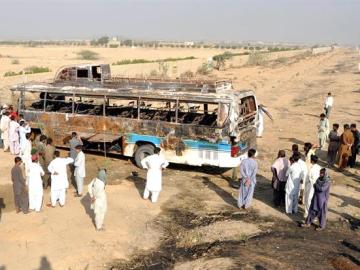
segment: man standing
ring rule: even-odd
[[[239,192],[238,203],[238,207],[240,208],[247,209],[250,205],[252,201],[254,191],[256,184],[256,176],[258,168],[258,165],[256,159],[255,161],[256,150],[251,148],[248,152],[248,158],[243,160],[240,165],[240,171],[242,179],[241,180]]]
[[[17,122],[14,116],[11,116],[10,118],[11,120],[9,126],[9,138],[10,150],[11,154],[16,155],[18,155],[20,151],[19,136],[19,129],[20,125]]]
[[[75,147],[79,145],[83,145],[83,143],[80,137],[81,136],[78,136],[76,132],[72,132],[71,139],[69,140],[70,154],[69,154],[72,159],[76,160],[77,155],[78,153],[75,148]]]
[[[331,182],[329,175],[328,177],[325,167],[320,172],[320,176],[317,180],[314,186],[314,193],[309,210],[309,213],[306,219],[305,224],[301,225],[304,227],[309,227],[314,222],[315,218],[319,218],[319,227],[315,230],[321,230],[325,228],[326,224],[327,207],[329,198]]]
[[[28,181],[29,168],[31,163],[32,162],[31,157],[32,144],[30,139],[31,135],[32,134],[27,133],[26,136],[26,140],[24,144],[24,147],[20,149],[21,151],[21,157],[24,164],[25,170],[25,176]]]
[[[329,134],[329,142],[327,156],[328,166],[329,168],[333,167],[336,161],[337,153],[338,153],[339,145],[340,138],[338,134],[339,124],[333,124],[333,129]]]
[[[26,134],[31,133],[31,129],[29,125],[28,126],[24,120],[23,120],[19,122],[20,126],[19,129],[20,145],[20,150],[25,147],[26,138]]]
[[[82,151],[82,145],[77,145],[75,148],[75,149],[77,153],[76,158],[74,163],[74,167],[75,167],[74,173],[77,189],[77,193],[76,197],[82,197],[83,191],[83,189],[84,179],[86,175],[85,162],[85,155]]]
[[[92,180],[88,186],[88,191],[90,195],[91,199],[91,209],[94,210],[95,218],[95,222],[96,230],[100,231],[103,230],[103,223],[104,219],[107,209],[107,200],[105,191],[106,181],[106,171],[107,170],[104,169],[100,170],[97,177]]]
[[[356,157],[358,153],[360,145],[360,133],[357,129],[356,124],[351,124],[350,128],[354,138],[354,142],[351,148],[351,155],[349,158],[348,165],[352,168],[354,168],[356,164]]]
[[[162,170],[166,168],[169,164],[167,160],[166,161],[162,155],[161,157],[160,153],[161,149],[157,147],[154,150],[154,154],[146,157],[140,162],[143,168],[148,170],[147,175],[146,184],[143,196],[144,199],[148,199],[151,192],[151,199],[152,203],[156,203],[161,190],[162,190]]]
[[[352,133],[348,124],[344,124],[344,131],[342,135],[340,137],[339,158],[339,168],[342,172],[347,166],[349,157],[351,156],[351,149],[354,143],[354,138],[353,133]]]
[[[39,156],[39,161],[40,165],[44,168],[45,166],[44,157],[46,144],[47,138],[46,136],[42,134],[39,138],[39,141],[36,142],[36,149]]]
[[[316,155],[312,155],[311,158],[311,167],[306,180],[305,187],[305,211],[304,215],[306,219],[311,202],[314,193],[314,189],[313,187],[318,178],[319,178],[320,174],[321,167],[317,164],[318,160],[318,158]]]
[[[319,148],[322,149],[326,142],[329,132],[329,122],[325,115],[325,114],[322,113],[320,116],[320,121],[318,127],[318,134],[319,144]]]
[[[45,173],[44,180],[44,187],[46,188],[51,185],[51,181],[50,176],[51,172],[49,172],[48,168],[51,162],[55,157],[55,148],[52,144],[53,141],[52,138],[47,138],[46,147],[45,146],[44,157],[44,169]],[[74,162],[74,161],[75,160],[71,161]]]
[[[280,150],[278,154],[278,157],[274,163],[271,168],[273,175],[273,181],[272,181],[274,192],[274,198],[273,198],[275,206],[279,207],[280,205],[285,203],[285,193],[286,179],[287,181],[286,174],[289,166],[289,162],[285,157],[286,155],[284,150]]]
[[[15,164],[11,171],[11,175],[13,184],[14,198],[16,210],[17,214],[21,211],[25,214],[29,213],[28,212],[29,204],[28,206],[29,200],[27,192],[26,182],[23,176],[21,165],[22,161],[20,157],[16,157],[15,160]]]
[[[9,149],[9,129],[10,123],[9,112],[5,110],[2,116],[0,125],[1,131],[1,137],[3,141],[4,148],[4,152],[7,152]]]
[[[40,212],[42,204],[43,196],[43,189],[42,176],[44,176],[44,172],[41,166],[39,165],[38,160],[38,155],[33,155],[32,158],[32,163],[30,164],[29,171],[29,184],[28,182],[29,190],[29,209],[38,212]]]
[[[329,119],[330,113],[332,109],[333,103],[333,97],[331,93],[332,92],[329,92],[327,98],[326,96],[324,107],[326,118]]]
[[[300,185],[301,179],[303,179],[303,169],[299,163],[300,156],[299,153],[295,153],[291,158],[290,161],[291,165],[286,174],[287,178],[286,187],[285,186],[286,197],[285,201],[286,213],[288,214],[297,213],[298,209],[298,204]]]
[[[51,161],[47,169],[50,174],[51,172],[51,205],[47,206],[55,207],[58,200],[61,207],[65,205],[66,194],[66,190],[69,186],[67,174],[67,165],[73,163],[74,161],[71,157],[65,158],[60,158],[60,152],[56,150],[54,153],[55,159]]]
[[[257,137],[260,138],[262,137],[262,135],[264,128],[264,112],[262,108],[263,107],[259,105],[258,108],[258,121],[256,133]]]

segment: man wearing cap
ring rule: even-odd
[[[100,231],[103,230],[103,223],[104,219],[107,209],[107,200],[105,191],[106,181],[106,170],[102,168],[99,172],[97,177],[92,180],[88,186],[88,191],[90,195],[91,199],[91,209],[94,210],[95,216],[95,222],[96,230]]]
[[[77,189],[77,197],[82,197],[83,191],[83,187],[84,179],[86,175],[85,171],[85,155],[82,151],[82,145],[78,145],[75,147],[77,154],[74,164],[75,169],[74,173]]]

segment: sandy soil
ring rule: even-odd
[[[251,88],[255,90],[258,100],[269,108],[275,119],[272,124],[267,118],[263,139],[259,139],[259,164],[258,183],[252,208],[249,213],[243,213],[236,208],[237,191],[229,186],[228,180],[231,173],[219,174],[205,168],[201,169],[183,166],[171,166],[164,174],[164,189],[157,204],[142,200],[140,195],[143,189],[145,173],[136,169],[127,159],[106,159],[99,156],[88,155],[88,182],[95,175],[96,167],[105,162],[109,165],[110,184],[107,188],[109,209],[105,222],[107,230],[103,233],[95,232],[88,209],[89,203],[85,197],[80,201],[72,196],[73,189],[68,191],[67,207],[52,209],[46,208],[39,214],[21,215],[14,212],[9,174],[12,163],[12,156],[0,152],[0,203],[2,210],[0,225],[0,247],[7,247],[0,250],[0,269],[50,269],[102,269],[129,269],[127,262],[138,270],[154,265],[152,269],[218,269],[301,269],[301,265],[315,263],[314,269],[331,269],[330,257],[345,253],[356,262],[356,248],[344,250],[338,246],[346,240],[359,247],[360,240],[358,227],[360,223],[360,177],[359,168],[348,170],[344,174],[331,170],[330,174],[333,180],[329,209],[329,229],[321,234],[316,234],[313,230],[303,231],[297,228],[296,222],[302,220],[302,214],[286,216],[283,209],[273,208],[269,169],[279,149],[290,150],[292,143],[316,142],[316,126],[326,92],[331,91],[335,96],[335,104],[330,121],[342,124],[354,122],[360,125],[359,90],[360,76],[357,72],[358,55],[355,51],[340,49],[324,55],[289,58],[294,55],[283,55],[287,60],[281,63],[269,62],[266,66],[229,68],[213,75],[232,79],[237,89]],[[24,48],[0,47],[0,54],[15,56],[24,65],[46,65],[54,70],[61,65],[76,62],[74,53],[81,48],[46,48],[47,58],[40,53],[42,48]],[[206,50],[164,49],[153,51],[146,49],[97,49],[107,62],[128,58],[160,58],[192,55],[204,59],[220,51]],[[8,70],[16,70],[8,58],[2,58],[0,74]],[[9,84],[20,82],[22,78],[1,78],[0,85],[5,90]],[[155,259],[173,256],[164,264],[171,267],[160,268]],[[31,79],[48,79],[53,74],[31,75]],[[181,248],[179,237],[188,245],[195,238],[194,247]],[[274,246],[286,256],[274,260]],[[141,73],[145,66],[133,65],[134,74]],[[326,152],[320,151],[321,165],[325,164]],[[299,250],[308,258],[307,262],[301,261],[298,254]],[[167,253],[169,241],[174,247],[174,254]],[[192,61],[177,62],[195,68]],[[232,67],[245,60],[234,58]],[[131,177],[131,171],[139,171],[139,177]],[[238,256],[249,259],[246,264],[238,260]],[[246,249],[257,256],[248,258]],[[261,238],[256,238],[259,233],[270,234]],[[49,201],[49,192],[45,193],[45,202]],[[121,73],[120,68],[114,73]]]

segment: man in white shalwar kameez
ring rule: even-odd
[[[11,154],[15,155],[19,155],[20,151],[19,132],[19,128],[20,126],[18,122],[16,121],[15,116],[11,116],[11,120],[9,126],[9,140],[10,150]]]
[[[29,209],[38,212],[40,212],[42,204],[43,198],[43,186],[42,177],[45,174],[42,168],[38,162],[38,156],[33,154],[32,158],[32,162],[29,167],[28,183],[29,195]]]
[[[55,159],[51,161],[48,167],[48,171],[50,172],[51,176],[51,205],[48,206],[55,207],[58,200],[60,205],[62,208],[65,204],[66,194],[66,190],[69,186],[69,183],[67,173],[67,166],[75,161],[71,157],[65,158],[61,158],[59,150],[54,152]]]
[[[147,179],[145,188],[143,196],[144,199],[148,199],[151,192],[151,199],[152,203],[156,202],[162,188],[162,170],[166,168],[169,164],[167,160],[162,156],[160,154],[160,148],[156,147],[153,155],[148,156],[141,161],[142,168],[149,170],[147,172]]]
[[[298,201],[300,189],[300,184],[301,180],[303,177],[303,171],[302,167],[299,162],[300,156],[297,152],[290,159],[291,165],[287,172],[287,181],[285,189],[286,194],[285,201],[286,213],[288,214],[297,213],[298,209]]]
[[[312,155],[311,158],[311,167],[306,180],[305,185],[305,196],[304,194],[305,200],[305,209],[304,217],[306,218],[308,215],[308,213],[311,203],[314,193],[314,187],[313,187],[317,180],[320,176],[320,172],[321,168],[317,163],[318,162],[318,158],[316,155]]]
[[[265,114],[261,106],[258,106],[258,122],[256,132],[257,137],[261,138],[262,136],[262,135],[264,128],[264,114]]]
[[[31,156],[32,144],[30,140],[31,134],[27,133],[29,134],[26,134],[26,139],[24,143],[24,146],[20,149],[20,153],[22,160],[24,164],[25,170],[25,175],[27,183],[28,181],[28,177],[30,164],[32,163]]]
[[[2,116],[0,123],[1,133],[1,138],[3,141],[3,146],[4,152],[7,152],[9,149],[9,131],[10,121],[9,112],[7,111],[5,111]]]
[[[94,210],[95,218],[95,222],[96,230],[100,231],[103,230],[103,223],[104,219],[107,209],[107,199],[105,190],[106,182],[106,170],[102,169],[103,170],[100,170],[97,177],[92,180],[88,186],[88,191],[90,195],[91,199],[91,209]]]
[[[76,183],[77,193],[77,197],[82,197],[83,193],[83,187],[84,179],[86,175],[85,162],[85,155],[82,151],[82,145],[77,145],[75,148],[77,153],[76,160],[75,158],[74,165],[75,169],[74,171],[74,175]]]
[[[318,134],[319,144],[319,148],[322,149],[326,143],[328,136],[330,130],[329,121],[326,117],[325,114],[322,113],[320,116],[320,121],[318,127]]]
[[[26,139],[26,134],[27,134],[31,133],[31,129],[29,125],[28,126],[24,120],[23,120],[21,121],[20,122],[19,132],[20,142],[20,152],[25,147]]]

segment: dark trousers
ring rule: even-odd
[[[276,189],[274,189],[273,195],[273,199],[275,206],[278,206],[285,205],[285,190],[286,182],[283,182],[279,181]]]
[[[21,194],[14,194],[14,198],[15,204],[16,209],[20,210],[24,213],[26,214],[28,211],[29,203],[29,199],[26,191]]]
[[[327,155],[327,159],[328,165],[329,167],[333,167],[336,161],[337,153],[337,151],[328,151]]]
[[[351,156],[350,156],[348,160],[348,164],[351,168],[355,167],[356,163],[356,159],[357,153],[353,151]]]

